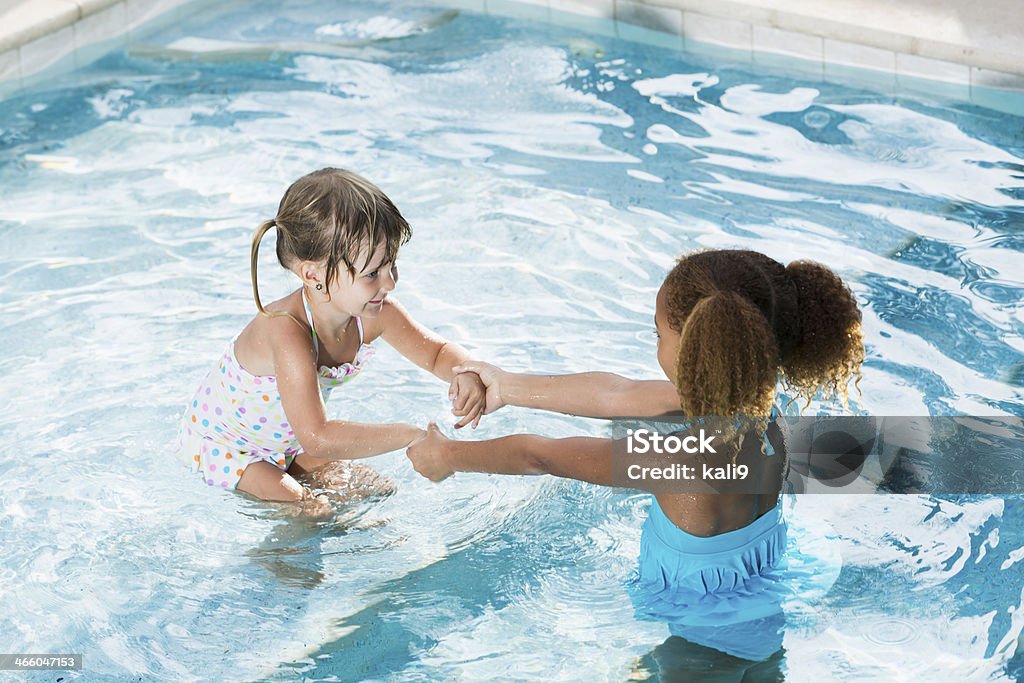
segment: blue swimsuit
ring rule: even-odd
[[[736,530],[708,537],[695,536],[679,528],[666,515],[653,497],[648,517],[643,527],[635,599],[640,613],[645,617],[669,622],[670,633],[743,659],[758,661],[768,658],[781,647],[785,622],[782,606],[787,586],[780,576],[785,564],[787,526],[782,515],[782,502],[746,526]]]
[[[642,531],[638,569],[633,578],[631,591],[638,616],[668,623],[671,633],[744,659],[763,660],[778,650],[782,643],[786,612],[800,609],[799,603],[822,598],[836,581],[842,563],[833,531],[818,520],[795,516],[788,524],[783,515],[783,495],[773,508],[742,528],[709,537],[699,537],[682,530],[666,516],[654,496]],[[766,454],[772,457],[776,453],[765,437]],[[773,408],[772,418],[779,413]]]
[[[710,537],[699,537],[682,530],[667,517],[654,497],[642,532],[638,579],[648,597],[688,610],[699,603],[706,605],[720,600],[710,598],[724,594],[733,596],[754,595],[762,592],[765,577],[779,562],[786,548],[787,527],[782,515],[782,502],[745,527]],[[746,617],[764,616],[778,610],[778,604],[769,602],[761,605],[747,605],[744,611]],[[688,620],[699,619],[698,615],[691,612]]]

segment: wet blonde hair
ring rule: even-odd
[[[849,380],[860,377],[860,367],[864,359],[860,312],[851,291],[831,269],[812,261],[797,261],[786,266],[758,252],[739,250],[719,250],[694,253],[680,259],[666,279],[664,297],[669,328],[680,333],[675,382],[684,414],[765,417],[770,414],[776,385],[780,379],[788,392],[809,402],[820,390],[825,398],[839,397],[846,403]]]
[[[285,192],[275,217],[260,224],[253,236],[251,250],[251,276],[254,300],[260,313],[268,316],[281,315],[265,311],[259,296],[257,273],[259,245],[270,228],[277,228],[276,254],[280,264],[289,270],[301,261],[325,263],[325,286],[327,294],[342,265],[352,277],[370,264],[381,250],[384,255],[384,262],[393,262],[401,245],[411,238],[411,229],[391,200],[377,187],[364,178],[350,171],[334,168],[322,168],[298,179]],[[363,263],[357,263],[361,250],[369,245]]]

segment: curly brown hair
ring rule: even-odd
[[[663,284],[668,326],[681,334],[676,369],[676,385],[685,414],[768,416],[779,379],[790,393],[809,401],[820,390],[825,398],[839,397],[846,403],[849,380],[858,376],[864,356],[860,312],[852,292],[832,270],[812,261],[799,261],[786,266],[761,253],[743,250],[717,250],[692,253],[680,259]]]

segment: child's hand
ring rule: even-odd
[[[484,414],[492,413],[505,405],[501,390],[502,380],[507,373],[493,365],[478,361],[467,361],[453,368],[453,372],[459,374],[474,374],[482,381],[486,388],[486,406],[484,410]]]
[[[452,475],[454,471],[446,461],[446,453],[451,442],[440,431],[434,423],[430,423],[424,436],[413,442],[407,449],[406,455],[411,462],[415,471],[434,482],[440,481]]]
[[[427,432],[423,429],[411,424],[405,425],[408,436],[408,440],[405,447],[408,447],[412,443],[426,436]]]
[[[455,424],[455,428],[459,429],[471,423],[473,428],[477,427],[486,407],[486,387],[478,375],[472,371],[454,375],[449,390],[449,397],[453,404],[452,414],[464,418]]]

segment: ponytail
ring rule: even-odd
[[[786,273],[796,289],[799,338],[785,358],[783,367],[786,386],[809,401],[820,388],[825,399],[841,398],[845,404],[848,398],[848,382],[852,378],[860,379],[860,367],[865,357],[862,338],[861,315],[852,292],[832,270],[820,264],[809,261],[798,261],[787,265]]]
[[[276,220],[272,219],[267,221],[262,222],[256,230],[253,235],[251,247],[251,280],[254,298],[256,306],[260,314],[267,316],[272,315],[263,308],[259,295],[257,275],[258,267],[258,255],[260,243],[267,232],[272,228],[276,227]]]
[[[305,324],[290,313],[278,311],[268,311],[264,309],[259,296],[257,275],[258,267],[258,255],[260,243],[267,232],[272,228],[277,227],[279,231],[284,231],[283,227],[277,223],[275,218],[261,223],[254,233],[251,248],[251,279],[255,304],[260,314],[267,317],[276,317],[287,316],[304,328]]]
[[[745,297],[735,292],[716,291],[697,301],[682,327],[676,369],[676,383],[683,411],[689,415],[736,415],[767,416],[770,412],[777,379],[779,351],[772,328],[760,310]]]

